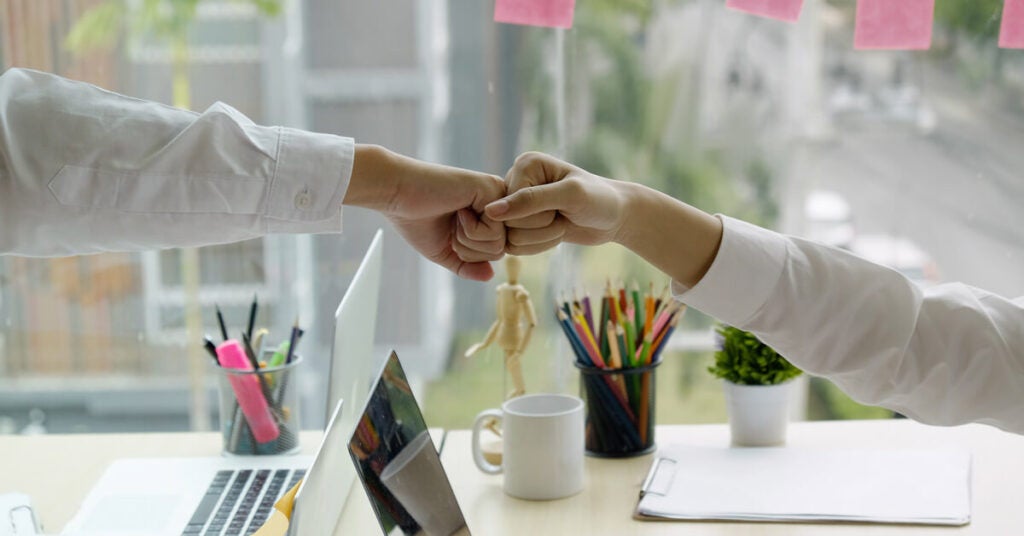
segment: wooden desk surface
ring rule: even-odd
[[[905,420],[793,423],[790,429],[790,446],[899,448],[962,447],[973,452],[973,523],[963,528],[877,525],[726,523],[722,522],[642,522],[631,519],[639,488],[650,464],[651,456],[620,460],[587,458],[587,486],[578,496],[555,501],[537,502],[512,499],[502,493],[500,476],[483,475],[474,467],[470,453],[470,432],[455,430],[444,435],[442,457],[469,524],[476,535],[612,534],[769,535],[869,534],[873,535],[964,534],[997,535],[1018,533],[1024,496],[1024,438],[979,425],[950,428],[929,427]],[[0,436],[0,492],[20,491],[30,495],[48,532],[56,533],[66,524],[108,463],[120,457],[218,456],[221,438],[215,433],[180,433],[176,434],[145,434]],[[726,425],[686,425],[658,427],[658,444],[677,442],[695,445],[726,446],[729,440]],[[377,526],[362,488],[356,484],[335,535],[377,534]],[[303,453],[312,454],[319,442],[320,432],[302,432]]]
[[[58,534],[77,511],[80,504],[109,464],[116,459],[130,457],[200,457],[221,455],[221,437],[218,432],[203,433],[89,434],[22,436],[0,436],[0,493],[19,492],[29,494],[47,534]],[[354,499],[348,501],[337,534],[377,534],[379,528],[363,489],[356,481],[351,495]],[[320,443],[322,431],[304,431],[299,435],[303,454],[314,455]],[[431,434],[439,448],[443,445],[444,430],[431,429]]]
[[[448,431],[442,458],[473,534],[500,535],[592,534],[639,535],[685,534],[690,535],[872,535],[967,534],[990,535],[1019,534],[1024,500],[1024,436],[1017,436],[979,425],[950,428],[930,427],[906,420],[795,423],[791,425],[788,444],[792,446],[811,447],[929,448],[955,446],[967,449],[973,453],[972,523],[962,528],[916,526],[833,524],[782,524],[719,522],[657,522],[632,520],[632,516],[641,484],[650,466],[652,455],[622,460],[586,458],[587,481],[585,491],[573,497],[547,502],[527,501],[508,497],[502,491],[500,475],[493,476],[480,473],[473,463],[470,448],[471,434],[467,431]],[[727,425],[660,426],[655,439],[659,444],[680,443],[705,446],[726,446],[730,440]]]

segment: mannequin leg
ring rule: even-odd
[[[508,394],[507,399],[514,398],[525,394],[525,385],[522,373],[520,359],[522,353],[514,351],[506,351],[505,356],[505,365],[507,370],[511,377],[513,385],[513,390]]]

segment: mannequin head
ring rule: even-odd
[[[518,257],[511,255],[507,255],[505,263],[507,274],[507,279],[510,284],[517,284],[521,269],[521,261]]]

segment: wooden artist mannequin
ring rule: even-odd
[[[518,281],[521,268],[521,260],[514,256],[507,256],[505,262],[508,280],[497,287],[497,318],[483,341],[472,346],[466,351],[465,356],[470,357],[482,349],[497,341],[498,346],[503,350],[505,367],[512,379],[513,389],[506,397],[510,399],[525,394],[525,389],[520,360],[537,323],[537,317],[528,292]]]

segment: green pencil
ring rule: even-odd
[[[632,287],[632,294],[634,313],[635,333],[643,333],[643,314],[641,310],[641,305],[639,289],[638,285],[634,279]]]
[[[637,346],[636,345],[636,338],[633,324],[627,320],[625,323],[625,340],[627,349],[625,354],[630,367],[636,366],[635,354]]]
[[[272,356],[268,366],[271,367],[277,367],[282,365],[285,363],[290,345],[288,340],[282,342]]]

